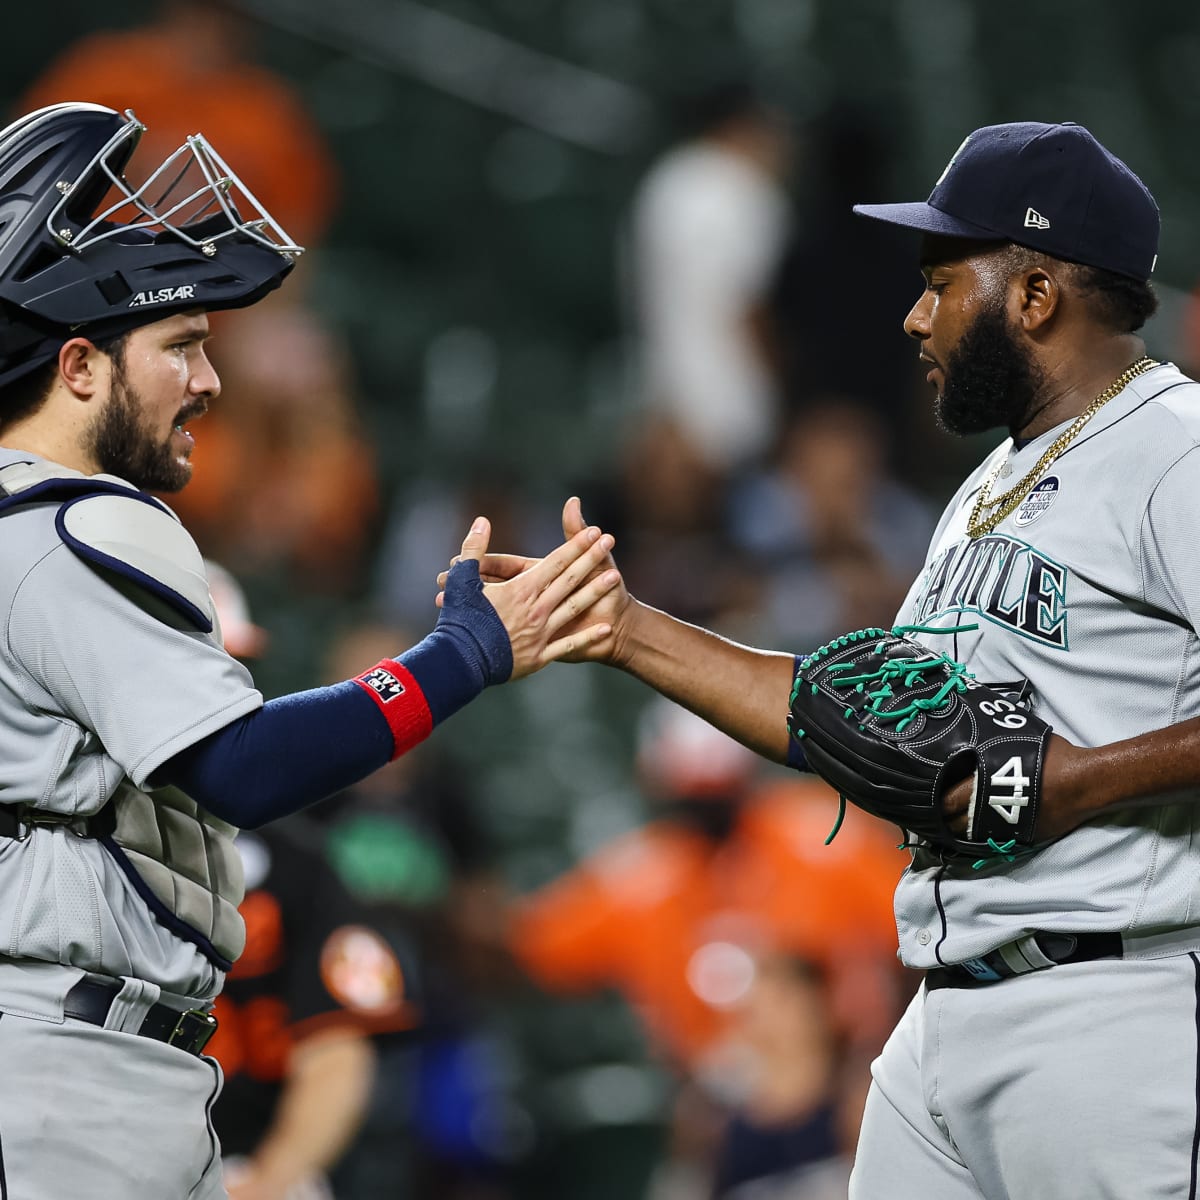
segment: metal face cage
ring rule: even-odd
[[[56,183],[62,197],[47,216],[47,230],[58,243],[76,253],[137,228],[151,234],[166,230],[209,257],[217,255],[221,241],[241,235],[294,260],[305,249],[293,240],[200,133],[190,136],[137,187],[130,183],[121,164],[126,163],[146,127],[127,109],[126,121],[75,178]],[[100,202],[101,206],[116,192],[116,201],[94,213],[73,213],[72,198],[85,190],[94,195],[93,185],[108,180]]]

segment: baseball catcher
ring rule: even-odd
[[[578,632],[555,638],[620,578],[615,571],[594,577],[612,541],[593,528],[504,584],[483,583],[477,566],[492,529],[483,516],[472,523],[434,631],[413,646],[337,684],[267,700],[226,650],[201,551],[172,510],[154,494],[179,492],[192,476],[193,423],[221,393],[220,379],[207,354],[210,313],[255,304],[283,281],[301,249],[264,210],[202,135],[193,135],[156,167],[127,169],[145,129],[134,115],[79,101],[31,112],[0,131],[0,915],[1,1197],[226,1197],[211,1116],[221,1073],[204,1051],[217,1025],[212,1002],[246,945],[243,863],[234,836],[350,786],[409,750],[488,686],[521,677],[584,642]]]
[[[790,700],[788,724],[792,737],[801,739],[808,764],[849,802],[892,823],[947,857],[971,856],[977,869],[996,859],[1010,860],[1033,846],[1044,758],[1051,727],[1027,710],[1023,685],[1012,691],[978,683],[960,662],[925,648],[907,635],[923,628],[899,625],[892,631],[868,627],[829,642],[800,662]],[[942,811],[941,799],[949,787],[973,774],[975,784],[963,835],[955,834]]]

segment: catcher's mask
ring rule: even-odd
[[[76,335],[104,339],[181,311],[229,309],[253,304],[278,285],[302,252],[200,134],[193,135],[134,186],[125,173],[144,128],[134,115],[87,103],[64,103],[34,111],[0,131],[0,387],[51,360],[65,340]]]

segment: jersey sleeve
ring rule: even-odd
[[[193,743],[263,705],[246,669],[226,653],[215,637],[189,628],[137,588],[80,561],[65,545],[58,545],[38,561],[17,588],[5,631],[7,648],[28,693],[21,699],[78,724],[98,737],[109,757],[141,788],[160,764]]]
[[[1200,523],[1200,447],[1194,447],[1174,462],[1151,493],[1141,522],[1140,565],[1143,594],[1148,603],[1185,621],[1192,630],[1200,633],[1200,557],[1196,553],[1196,531]]]

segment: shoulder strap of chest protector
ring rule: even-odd
[[[83,561],[127,579],[168,606],[191,626],[206,633],[214,630],[214,613],[202,556],[190,535],[169,508],[155,498],[112,476],[53,475],[42,463],[16,463],[0,469],[0,517],[16,509],[38,504],[59,504],[54,526],[65,544]]]

